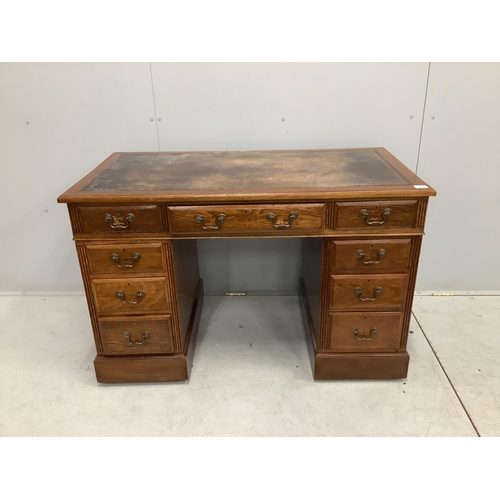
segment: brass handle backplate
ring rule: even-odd
[[[391,210],[390,208],[386,208],[382,213],[382,219],[380,220],[368,219],[369,215],[370,215],[368,210],[364,209],[363,208],[360,212],[361,219],[362,217],[368,225],[380,225],[384,224],[391,214]]]
[[[368,336],[364,335],[366,336],[360,335],[359,331],[356,327],[352,327],[350,331],[355,337],[357,341],[371,341],[376,333],[378,333],[378,329],[375,327],[370,329],[370,332]]]
[[[281,229],[287,228],[291,227],[293,221],[297,219],[299,215],[295,212],[290,212],[288,216],[288,222],[278,221],[276,221],[277,217],[274,213],[270,212],[267,216],[267,219],[271,221],[274,228]]]
[[[131,336],[129,332],[125,332],[124,331],[123,336],[126,340],[128,340],[129,345],[144,345],[147,339],[150,338],[150,333],[145,331],[142,335],[142,342],[136,341],[131,341]]]
[[[121,299],[123,304],[137,304],[146,296],[145,292],[141,291],[137,291],[136,296],[137,300],[135,301],[126,301],[124,292],[120,290],[118,290],[115,294],[117,298]]]
[[[357,258],[362,259],[362,262],[367,265],[376,264],[380,263],[380,261],[386,254],[386,250],[384,249],[380,249],[377,253],[378,260],[375,261],[371,260],[364,260],[365,254],[363,250],[357,250],[356,255]]]
[[[127,214],[125,217],[120,216],[119,211],[117,215],[105,214],[104,221],[109,224],[111,228],[116,229],[125,229],[129,227],[130,223],[135,220],[135,215],[132,213]]]
[[[141,255],[138,253],[134,253],[132,256],[132,263],[130,264],[121,264],[119,255],[115,253],[112,253],[110,257],[113,262],[116,263],[117,267],[122,268],[133,268],[137,262],[141,259]]]
[[[383,288],[379,287],[375,288],[373,297],[368,297],[362,298],[363,290],[359,287],[355,287],[354,289],[354,293],[358,298],[361,301],[375,301],[379,295],[383,292]]]
[[[215,219],[216,225],[205,225],[205,221],[203,216],[201,214],[197,214],[195,217],[195,222],[201,225],[202,229],[207,230],[216,230],[221,228],[222,224],[226,221],[227,217],[224,213],[220,213]]]

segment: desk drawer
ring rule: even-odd
[[[150,205],[134,206],[136,205],[120,206],[110,205],[108,206],[79,206],[78,210],[80,214],[81,224],[83,233],[114,234],[139,233],[154,233],[161,232],[161,219],[158,206],[154,205]]]
[[[162,247],[162,243],[146,244],[136,244],[122,243],[124,244],[104,245],[92,244],[86,245],[91,273],[96,274],[122,274],[157,272],[164,272],[165,268]]]
[[[298,233],[323,230],[324,224],[324,204],[282,204],[274,205],[266,204],[264,205],[223,205],[201,206],[180,206],[168,208],[169,226],[173,234],[186,233],[218,236],[225,233],[266,233],[273,234]]]
[[[400,309],[403,309],[406,298],[408,279],[407,274],[394,274],[390,275],[335,275],[331,277],[330,308],[334,310]]]
[[[346,271],[379,272],[381,270],[394,270],[404,271],[408,268],[411,239],[388,239],[386,240],[365,240],[333,241],[332,246],[333,257],[331,261],[332,263],[331,272]]]
[[[343,312],[343,313],[330,313],[330,336],[328,350],[338,352],[355,352],[394,351],[399,348],[401,338],[403,317],[403,313],[397,312]]]
[[[171,317],[167,315],[160,317],[132,318],[128,317],[108,318],[102,318],[99,320],[100,332],[103,344],[104,355],[168,354],[173,352],[172,331]]]
[[[382,230],[386,228],[412,228],[416,226],[417,200],[402,200],[400,201],[383,201],[349,202],[336,202],[334,212],[334,225],[333,229],[373,229]]]
[[[157,278],[139,278],[99,280],[92,280],[92,287],[96,303],[98,314],[102,315],[164,313],[170,311],[169,295],[167,292],[167,278],[159,277]]]

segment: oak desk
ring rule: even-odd
[[[409,358],[406,348],[413,295],[428,198],[437,193],[383,148],[333,150],[131,153],[115,153],[57,199],[67,204],[87,298],[97,352],[94,364],[99,383],[127,382],[180,381],[189,377],[203,297],[203,286],[198,267],[197,238],[262,237],[299,237],[303,239],[303,262],[299,289],[315,379],[378,379],[407,377]]]

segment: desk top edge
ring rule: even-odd
[[[335,199],[349,199],[392,197],[397,198],[407,197],[418,198],[436,195],[436,191],[421,179],[384,148],[367,148],[318,149],[286,150],[187,151],[149,152],[115,152],[65,192],[56,200],[60,203],[118,203],[122,202],[147,203],[161,202],[170,203],[205,202],[215,203],[219,202],[294,201],[305,201]],[[284,154],[301,155],[307,162],[308,156],[322,154],[349,154],[352,152],[377,153],[387,165],[395,171],[391,174],[404,180],[399,183],[329,186],[320,188],[308,186],[297,188],[286,187],[280,188],[275,186],[246,189],[174,189],[162,190],[150,189],[138,190],[102,189],[94,191],[88,189],[89,185],[120,158],[136,156],[177,157],[184,155],[194,155],[198,157],[220,155],[228,157],[242,155],[260,155],[269,157],[275,154]]]

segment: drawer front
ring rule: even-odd
[[[163,248],[161,243],[149,244],[131,244],[125,243],[121,245],[117,244],[113,245],[86,245],[88,257],[91,273],[98,274],[107,274],[111,273],[120,274],[142,273],[155,272],[165,272],[165,260],[163,256]]]
[[[322,230],[324,226],[324,204],[291,204],[267,205],[248,205],[190,206],[168,207],[169,226],[172,233],[187,233],[217,236],[226,233],[266,233],[275,234],[296,233]]]
[[[394,351],[399,349],[402,330],[403,313],[397,312],[389,312],[385,313],[375,312],[342,312],[342,313],[330,313],[330,329],[329,350],[337,352],[353,352]]]
[[[116,234],[133,233],[152,233],[161,232],[161,222],[159,209],[156,205],[140,206],[111,206],[82,206],[78,207],[80,214],[82,229],[84,233]]]
[[[364,240],[332,241],[333,263],[332,272],[347,270],[345,271],[379,272],[382,270],[405,270],[408,268],[411,239],[390,239],[386,240]]]
[[[103,344],[104,354],[108,355],[161,354],[173,353],[172,330],[171,317],[167,315],[162,317],[149,318],[145,319],[140,318],[132,319],[130,317],[106,318],[99,320],[100,332]]]
[[[98,313],[102,315],[131,314],[160,313],[170,312],[170,304],[168,299],[167,286],[167,279],[158,277],[160,278],[139,278],[99,280],[92,280],[92,286]]]
[[[334,213],[334,229],[376,229],[378,230],[388,228],[412,228],[416,226],[417,200],[403,200],[401,201],[378,201],[356,202],[336,202]]]
[[[390,309],[403,309],[406,298],[408,279],[407,275],[359,275],[355,276],[351,275],[336,275],[331,277],[330,308],[333,310],[343,310]]]

